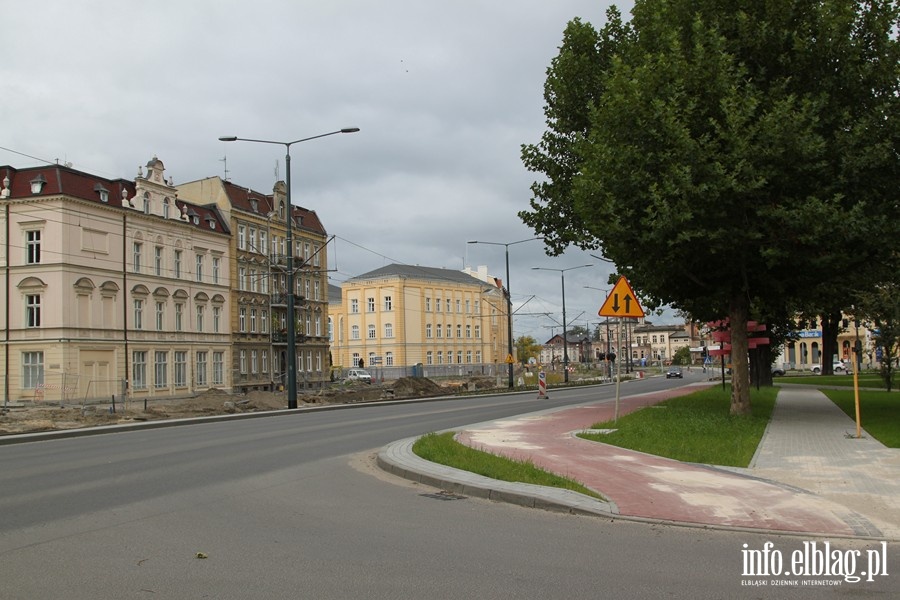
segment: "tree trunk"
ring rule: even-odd
[[[749,302],[744,294],[739,294],[732,298],[729,314],[729,323],[731,334],[732,390],[731,405],[730,411],[732,415],[749,415],[751,411],[750,402],[750,390],[747,323],[749,316]]]
[[[837,346],[837,336],[841,321],[841,312],[837,311],[829,314],[825,314],[821,315],[821,321],[823,337],[822,338],[822,375],[833,375],[833,362],[835,355],[839,355],[839,350]]]

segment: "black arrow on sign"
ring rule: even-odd
[[[630,304],[632,299],[629,295],[625,295],[625,311],[626,313],[630,313]]]
[[[617,313],[618,312],[620,307],[619,302],[619,296],[617,293],[613,295],[614,301],[612,308],[615,313]]]

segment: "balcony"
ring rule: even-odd
[[[289,294],[283,293],[277,294],[271,294],[270,305],[273,306],[287,306]],[[294,294],[294,303],[295,307],[299,307],[305,300],[304,296]]]

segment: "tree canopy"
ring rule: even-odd
[[[636,0],[630,24],[613,8],[600,32],[576,18],[567,25],[559,53],[550,66],[545,87],[547,129],[538,145],[523,145],[524,166],[544,177],[532,186],[531,210],[519,214],[544,239],[550,252],[560,253],[569,245],[601,250],[642,293],[707,321],[728,316],[732,333],[733,388],[732,412],[749,412],[746,321],[772,316],[782,320],[789,311],[814,305],[830,310],[840,303],[839,286],[867,286],[883,277],[878,241],[898,238],[898,103],[900,99],[897,1],[810,0]]]

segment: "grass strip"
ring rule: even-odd
[[[605,500],[601,495],[591,490],[574,480],[548,472],[536,466],[530,461],[517,461],[472,448],[458,442],[454,438],[455,432],[425,434],[413,444],[413,452],[420,457],[435,463],[478,474],[493,479],[511,482],[518,482],[567,489],[600,499]]]
[[[671,399],[620,417],[617,422],[607,421],[592,425],[596,429],[616,429],[609,434],[578,434],[582,438],[682,461],[726,466],[747,467],[751,461],[771,415],[778,389],[771,387],[751,390],[751,416],[730,416],[730,385],[724,391],[719,385],[687,395]]]
[[[860,416],[861,426],[873,437],[886,446],[892,448],[900,448],[900,393],[883,391],[867,390],[860,390]],[[856,417],[855,408],[855,398],[853,390],[832,390],[822,389],[821,391],[848,415],[855,422]]]

